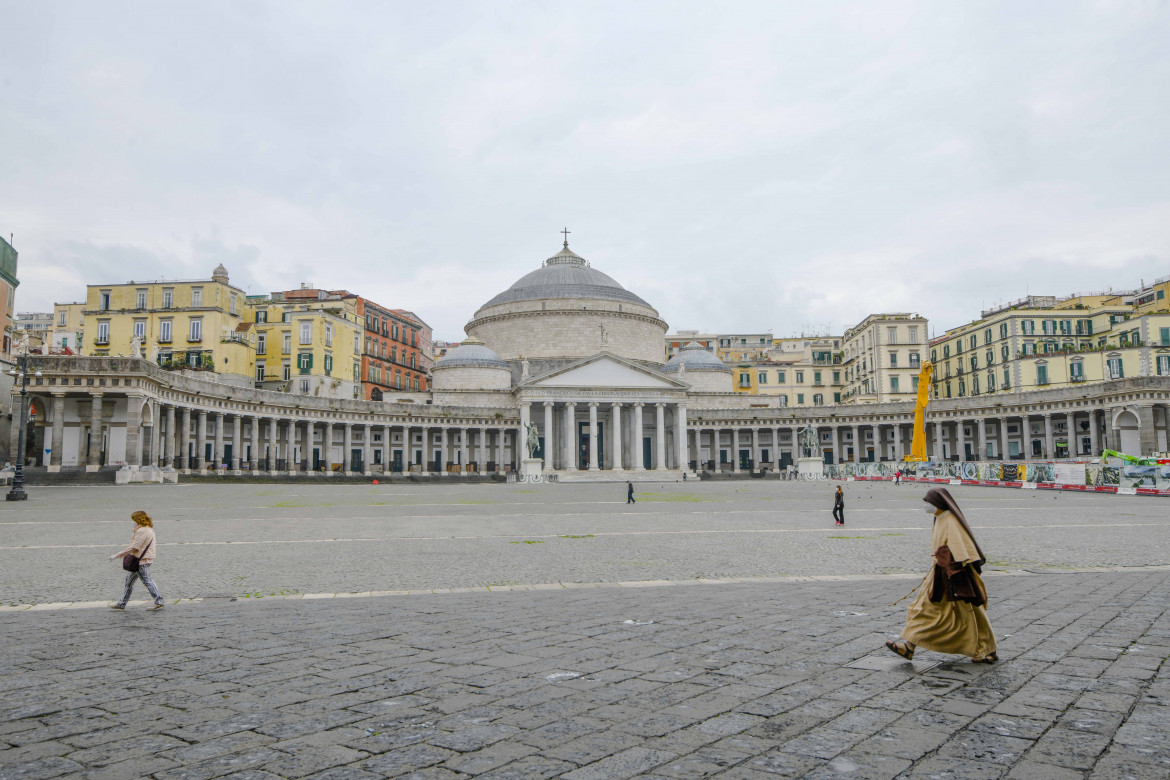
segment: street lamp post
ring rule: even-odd
[[[27,426],[27,389],[29,378],[29,366],[30,356],[26,347],[23,354],[17,357],[17,367],[10,371],[10,375],[17,377],[21,385],[21,395],[20,426],[18,432],[18,442],[15,465],[15,471],[12,488],[6,495],[6,501],[26,500],[28,496],[23,487],[24,483],[23,465],[25,454],[25,437]],[[37,370],[34,376],[41,376],[41,372]]]

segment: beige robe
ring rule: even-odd
[[[930,600],[935,572],[934,565],[919,591],[917,597],[908,609],[906,624],[901,637],[918,647],[943,653],[966,655],[973,658],[986,656],[996,650],[996,643],[984,606],[976,606],[964,601],[952,601],[946,593],[938,604]],[[937,550],[944,545],[948,546],[955,562],[978,560],[979,556],[974,542],[953,513],[944,510],[936,515],[932,530],[931,551]],[[970,573],[981,590],[985,590],[978,574],[972,569]]]

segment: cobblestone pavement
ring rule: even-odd
[[[0,605],[114,599],[120,591],[118,567],[105,559],[130,537],[130,511],[143,507],[155,517],[160,542],[154,576],[168,598],[380,591],[566,582],[572,583],[839,574],[922,574],[930,523],[920,510],[924,486],[847,482],[847,527],[833,527],[830,512],[833,483],[755,481],[639,484],[637,504],[626,505],[624,484],[515,486],[497,485],[194,485],[31,489],[29,501],[6,505],[0,515]],[[962,487],[954,489],[995,568],[1045,570],[1103,566],[1170,564],[1170,527],[1165,499]]]
[[[921,651],[912,665],[886,652],[880,643],[901,625],[903,606],[886,606],[908,588],[908,580],[878,577],[855,582],[614,587],[320,600],[211,600],[154,611],[83,609],[0,614],[0,778],[183,778],[550,778],[925,778],[1165,778],[1170,771],[1170,671],[1170,571],[1001,575],[988,578],[1002,661],[990,667]]]

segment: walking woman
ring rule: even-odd
[[[925,494],[926,510],[933,518],[931,546],[935,565],[926,576],[915,600],[909,608],[901,642],[885,642],[890,650],[907,659],[912,659],[917,646],[942,653],[967,655],[976,663],[995,663],[998,659],[994,635],[985,610],[987,595],[980,573],[985,558],[956,502],[946,489],[932,489]]]
[[[837,486],[834,498],[833,516],[835,520],[835,525],[844,525],[844,500],[842,486]]]
[[[120,559],[130,554],[137,558],[137,567],[132,571],[128,571],[121,600],[110,608],[124,611],[129,600],[136,580],[140,579],[153,598],[155,604],[149,609],[156,610],[164,608],[163,598],[151,576],[150,569],[155,559],[155,534],[151,518],[146,512],[139,510],[133,513],[131,517],[136,526],[128,546],[122,551],[110,556],[110,560]]]

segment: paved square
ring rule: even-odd
[[[1165,777],[1169,771],[1170,574],[1165,503],[1157,499],[981,489],[955,490],[996,572],[987,576],[1002,662],[989,668],[926,652],[903,664],[880,645],[900,629],[905,603],[888,607],[926,572],[929,535],[919,486],[847,485],[846,528],[831,525],[829,485],[748,481],[642,486],[636,505],[624,504],[624,486],[198,486],[37,490],[26,505],[3,513],[3,603],[42,606],[0,613],[4,674],[0,681],[0,777],[545,777]],[[164,610],[44,607],[49,603],[111,601],[119,589],[119,569],[104,559],[129,537],[129,511],[142,507],[155,517],[161,544],[155,578],[173,603]],[[290,597],[406,590],[429,592],[358,598]]]

